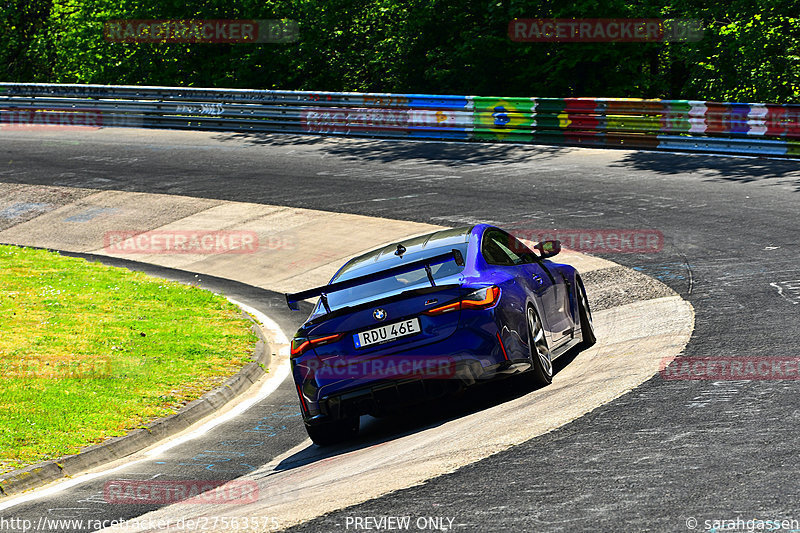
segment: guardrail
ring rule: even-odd
[[[594,98],[517,98],[405,94],[319,92],[93,85],[0,83],[0,127],[23,127],[43,125],[109,126],[314,134],[531,143],[599,147],[615,147],[776,156],[800,156],[800,104],[721,103],[701,101]]]

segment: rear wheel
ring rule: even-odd
[[[357,436],[359,428],[359,418],[355,417],[331,422],[327,422],[305,426],[309,436],[314,443],[320,446],[326,446],[342,442]]]
[[[578,310],[581,329],[581,333],[582,339],[580,345],[583,348],[588,348],[596,343],[596,337],[594,331],[592,317],[585,289],[581,279],[577,278],[578,306]]]
[[[530,354],[532,361],[532,366],[528,373],[532,382],[537,385],[542,386],[552,383],[553,368],[551,358],[551,353],[548,346],[543,326],[540,317],[532,306],[529,306],[527,312],[527,319],[529,338]]]

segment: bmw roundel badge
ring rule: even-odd
[[[377,321],[381,321],[385,319],[387,315],[386,311],[384,309],[380,308],[376,308],[373,312],[373,316]]]

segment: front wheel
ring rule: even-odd
[[[326,446],[342,442],[354,437],[358,434],[359,428],[359,417],[354,417],[341,420],[310,425],[306,424],[306,429],[309,436],[313,442],[319,446]]]
[[[528,371],[531,382],[542,387],[552,382],[553,370],[551,355],[545,336],[545,332],[540,318],[534,308],[530,306],[527,311],[527,319],[529,338],[530,354],[532,361],[532,368]]]
[[[578,277],[577,281],[578,297],[578,311],[581,330],[581,335],[582,339],[580,345],[583,348],[588,348],[596,343],[596,338],[594,330],[591,312],[585,290],[582,280]]]

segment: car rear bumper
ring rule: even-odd
[[[377,357],[373,361],[380,361],[383,367],[400,364],[412,358],[416,360],[428,358],[449,361],[449,366],[433,367],[446,370],[437,374],[404,375],[388,378],[377,379],[373,376],[356,376],[343,379],[324,379],[333,373],[320,371],[316,374],[306,374],[303,379],[296,379],[304,396],[304,419],[308,425],[368,414],[376,414],[394,408],[439,398],[479,382],[527,369],[527,353],[523,356],[519,349],[511,350],[507,331],[501,346],[500,331],[493,321],[488,321],[479,328],[461,328],[445,340],[418,348],[402,354],[394,354]]]

